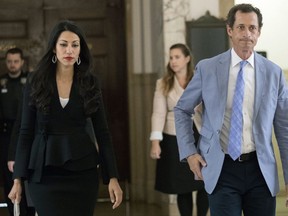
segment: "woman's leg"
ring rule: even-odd
[[[179,211],[181,216],[192,216],[193,210],[193,201],[192,192],[190,193],[182,194],[178,194],[177,197],[177,203]]]
[[[209,208],[209,204],[208,197],[207,193],[203,187],[202,189],[198,190],[197,193],[196,203],[197,209],[197,216],[206,216]]]

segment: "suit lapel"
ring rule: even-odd
[[[254,108],[253,121],[254,121],[256,117],[259,110],[260,104],[261,104],[264,92],[263,90],[266,80],[266,72],[267,72],[262,65],[264,65],[261,61],[261,60],[257,55],[255,52],[255,90]]]
[[[218,106],[214,107],[219,110],[216,112],[219,113],[219,125],[222,125],[223,123],[224,116],[227,98],[228,88],[229,73],[229,69],[231,58],[231,50],[227,50],[229,51],[225,52],[221,59],[220,59],[216,69],[217,82],[217,86],[219,94],[217,98],[216,96],[215,98],[217,101]]]

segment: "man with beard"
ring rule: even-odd
[[[21,108],[22,98],[22,94],[24,86],[26,82],[27,74],[22,69],[24,64],[23,53],[21,49],[17,48],[12,48],[7,51],[5,55],[6,65],[8,72],[0,77],[0,146],[1,162],[0,164],[2,172],[1,173],[1,178],[3,178],[5,199],[7,203],[9,212],[11,216],[13,216],[13,204],[8,197],[8,195],[12,187],[13,183],[12,175],[13,171],[14,162],[15,154],[15,148],[17,141],[17,136],[12,136],[12,133],[16,118],[18,109]],[[24,194],[23,198],[20,204],[20,212],[21,216],[30,216],[35,215],[35,211],[33,207],[28,207],[26,197]],[[9,151],[9,144],[11,148]]]

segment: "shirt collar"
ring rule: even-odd
[[[242,61],[242,60],[237,54],[234,49],[233,47],[231,50],[231,66],[234,67]],[[254,53],[253,51],[251,55],[247,60],[252,67],[254,68]]]

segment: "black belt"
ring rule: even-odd
[[[234,161],[237,162],[243,162],[251,160],[256,158],[257,156],[256,151],[253,151],[253,152],[242,154]],[[233,160],[230,156],[229,154],[225,154],[225,158],[229,158],[227,159]]]
[[[55,135],[68,134],[72,134],[81,132],[85,133],[85,129],[81,127],[78,128],[74,128],[66,131],[51,131],[41,130],[38,132],[40,135],[39,145],[37,159],[35,167],[32,168],[34,168],[34,172],[32,177],[31,175],[31,180],[34,182],[39,182],[41,181],[43,169],[45,165],[45,162],[46,148],[48,136],[51,134]]]

